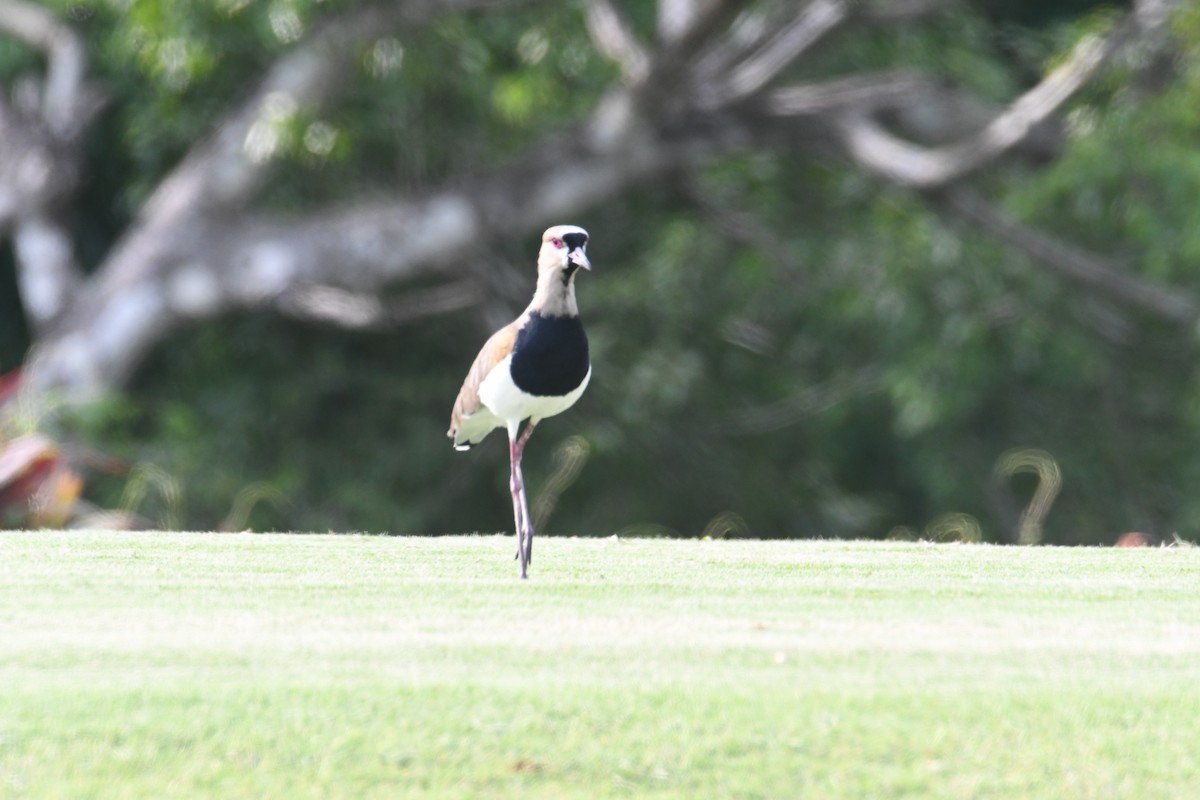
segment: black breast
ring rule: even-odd
[[[524,392],[537,396],[562,396],[568,394],[581,384],[589,369],[588,343],[582,324],[577,316],[545,317],[533,312],[528,322],[517,335],[512,352],[511,373],[515,385]]]

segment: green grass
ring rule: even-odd
[[[84,533],[0,533],[0,797],[125,798],[247,797],[727,798],[1137,798],[1200,797],[1200,548],[1116,550],[876,543],[538,539],[531,581],[516,581],[511,537],[396,538],[328,536]]]

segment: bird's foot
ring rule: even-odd
[[[516,557],[520,565],[520,575],[521,579],[526,579],[528,566],[532,561],[532,536],[530,531],[521,531],[518,535],[518,546]]]

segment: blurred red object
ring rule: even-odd
[[[19,368],[4,374],[0,375],[0,404],[16,392],[21,382],[21,372]]]
[[[36,527],[57,527],[66,523],[82,488],[82,480],[66,465],[55,442],[38,434],[28,434],[0,443],[0,520],[7,524],[20,524]]]
[[[58,443],[42,434],[32,433],[5,440],[0,432],[0,524],[34,527],[63,527],[72,516],[83,487],[83,479],[67,462]],[[20,370],[16,370],[0,376],[0,403],[4,403],[16,393],[21,383]]]

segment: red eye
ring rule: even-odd
[[[556,248],[561,248],[563,245],[562,240],[556,237],[551,239],[551,244]]]

